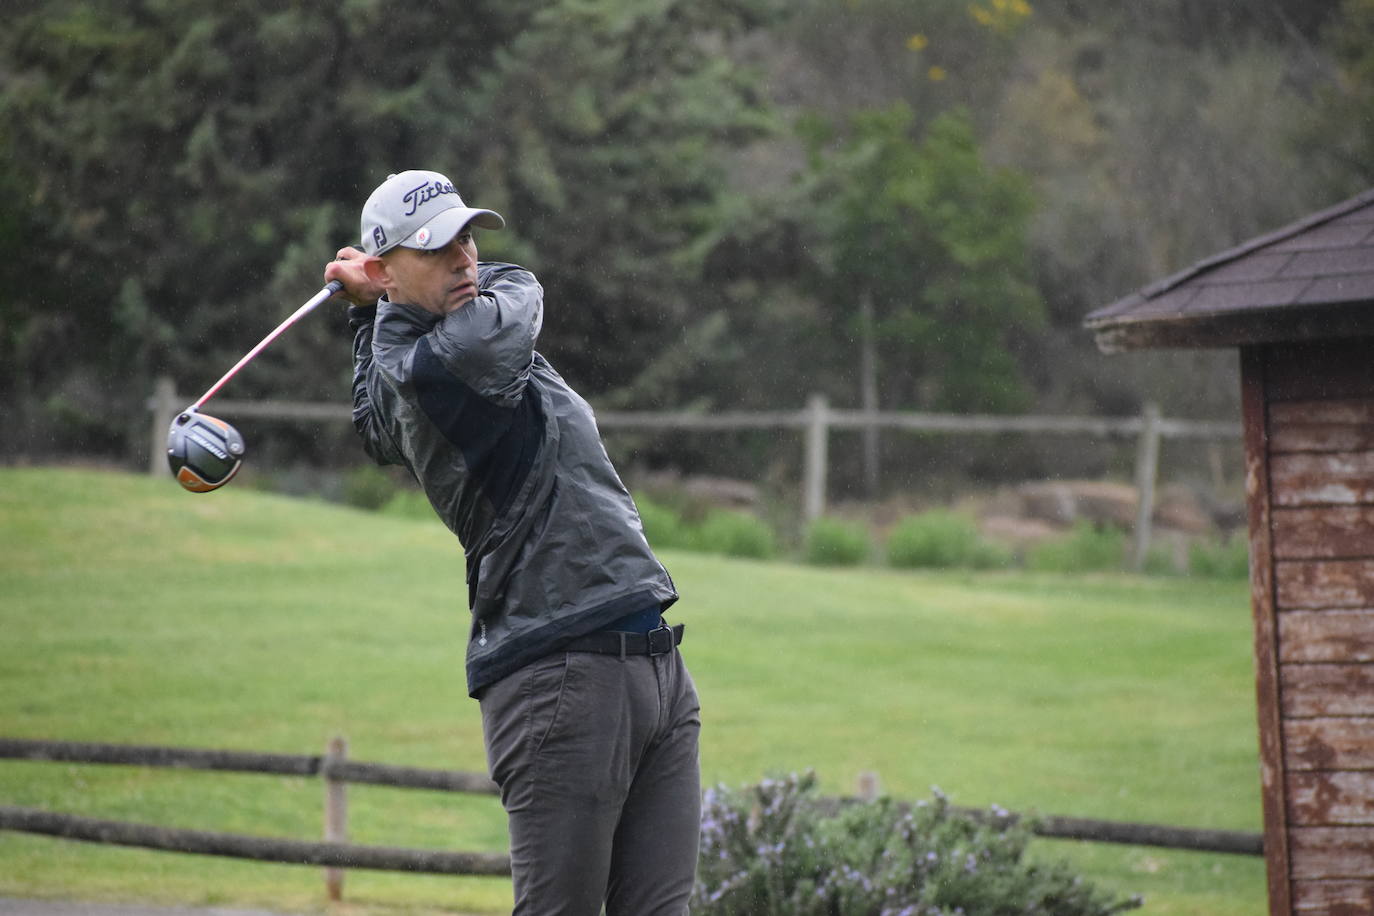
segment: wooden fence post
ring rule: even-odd
[[[1136,484],[1138,502],[1134,533],[1132,568],[1138,573],[1144,569],[1151,541],[1155,485],[1157,480],[1161,419],[1158,404],[1148,403],[1144,407],[1137,451]]]
[[[148,405],[152,415],[149,445],[149,475],[159,476],[167,472],[167,447],[168,431],[178,408],[174,383],[168,376],[159,376],[156,381],[153,393]]]
[[[815,393],[809,398],[805,453],[803,508],[805,522],[810,523],[824,514],[826,499],[826,483],[828,472],[828,402],[825,394]]]
[[[335,736],[328,743],[322,767],[325,789],[324,835],[325,841],[342,843],[347,841],[347,813],[346,782],[333,777],[334,765],[343,762],[347,756],[347,741],[341,736]],[[333,902],[341,902],[344,878],[344,869],[335,867],[327,867],[324,871],[327,898]]]
[[[863,451],[866,494],[869,499],[878,499],[880,487],[880,427],[871,420],[878,409],[878,374],[872,298],[870,293],[864,292],[860,304],[861,340],[860,367],[861,405],[869,420],[863,427]]]

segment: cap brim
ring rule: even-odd
[[[504,219],[494,211],[484,209],[460,207],[454,207],[444,211],[398,243],[398,247],[404,247],[422,250],[431,250],[444,247],[465,227],[471,224],[484,229],[502,229],[505,224]],[[425,239],[424,245],[419,242],[421,238]],[[427,238],[424,230],[428,230]]]

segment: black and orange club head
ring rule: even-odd
[[[188,491],[201,493],[215,490],[229,482],[240,469],[246,447],[242,435],[226,421],[200,412],[200,407],[215,394],[245,365],[289,327],[321,303],[342,290],[343,286],[339,280],[333,280],[293,313],[243,357],[196,401],[175,417],[169,429],[167,447],[169,465],[178,483]]]
[[[225,421],[189,408],[174,419],[169,430],[167,451],[169,464],[178,483],[187,490],[194,492],[210,492],[229,482],[239,470],[246,450],[243,438],[237,430]]]

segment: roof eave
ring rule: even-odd
[[[1094,335],[1098,348],[1106,354],[1145,349],[1170,348],[1224,348],[1276,342],[1374,335],[1374,301],[1299,307],[1284,306],[1231,313],[1213,313],[1196,316],[1165,315],[1139,319],[1109,317],[1089,320],[1084,324]]]

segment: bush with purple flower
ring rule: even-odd
[[[1044,916],[1108,916],[1140,906],[1139,898],[1113,898],[1061,866],[1027,862],[1024,854],[1031,835],[1028,826],[999,817],[980,819],[956,812],[937,790],[932,800],[907,807],[888,799],[847,804],[818,797],[813,773],[766,780],[743,789],[711,788],[704,798],[700,862],[691,911],[699,916],[1009,916],[1023,913]]]

